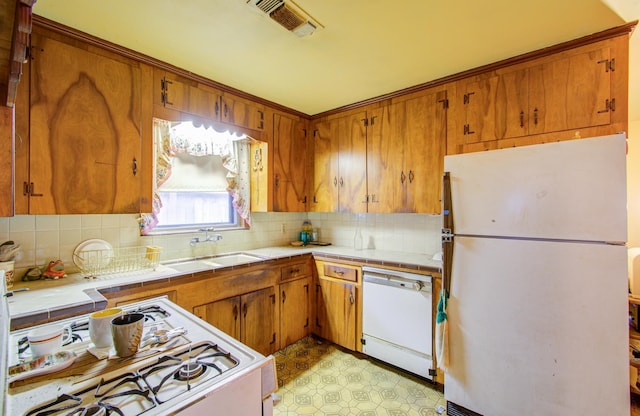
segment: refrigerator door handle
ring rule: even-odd
[[[443,254],[442,267],[442,286],[446,291],[446,293],[450,293],[451,268],[453,257],[453,252],[454,238],[455,234],[454,230],[453,211],[451,195],[451,185],[449,172],[444,172],[443,179],[443,187],[442,210],[443,219],[442,236],[442,250]]]

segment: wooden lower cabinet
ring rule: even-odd
[[[275,291],[274,287],[268,287],[260,290],[194,307],[192,312],[197,316],[232,336],[253,349],[267,356],[276,351],[276,310]]]
[[[280,325],[281,349],[292,344],[308,335],[309,331],[309,284],[310,280],[308,277],[280,284]]]
[[[316,321],[316,330],[318,335],[328,340],[351,350],[356,350],[356,308],[357,288],[355,284],[327,279],[320,276],[316,288],[316,306],[317,310]]]

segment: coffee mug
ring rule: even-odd
[[[96,348],[104,348],[112,346],[111,322],[114,318],[122,314],[122,310],[118,308],[111,308],[90,314],[89,319],[89,336]]]
[[[134,355],[138,350],[143,331],[144,323],[144,314],[140,313],[129,313],[117,317],[111,320],[111,325],[112,339],[116,354],[120,357],[128,357]]]
[[[27,338],[31,352],[32,357],[44,356],[55,352],[61,348],[63,344],[71,339],[71,334],[72,332],[70,326],[56,325],[47,325],[42,327],[33,329],[27,334]]]

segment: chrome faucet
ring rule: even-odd
[[[198,229],[200,230],[198,231],[205,232],[205,237],[202,241],[199,237],[193,237],[190,241],[190,246],[194,246],[199,243],[212,242],[216,242],[222,239],[223,238],[221,234],[217,233],[218,234],[209,235],[209,232],[215,231],[213,227],[209,227],[205,228]]]

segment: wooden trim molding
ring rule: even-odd
[[[309,115],[233,88],[132,50],[69,27],[35,14],[33,14],[33,22],[40,27],[74,38],[119,54],[131,59],[174,73],[197,82],[235,95],[305,119],[313,120],[376,103],[445,84],[462,79],[540,58],[600,41],[631,33],[638,24],[637,20],[629,23],[579,38],[475,68],[383,95],[375,97],[313,115]],[[28,2],[33,0],[22,0]]]
[[[42,28],[73,38],[118,54],[130,59],[144,63],[176,74],[183,77],[211,87],[263,105],[308,119],[309,115],[302,113],[298,111],[231,87],[201,76],[138,52],[78,30],[61,24],[38,15],[34,13],[33,18],[33,23]]]

